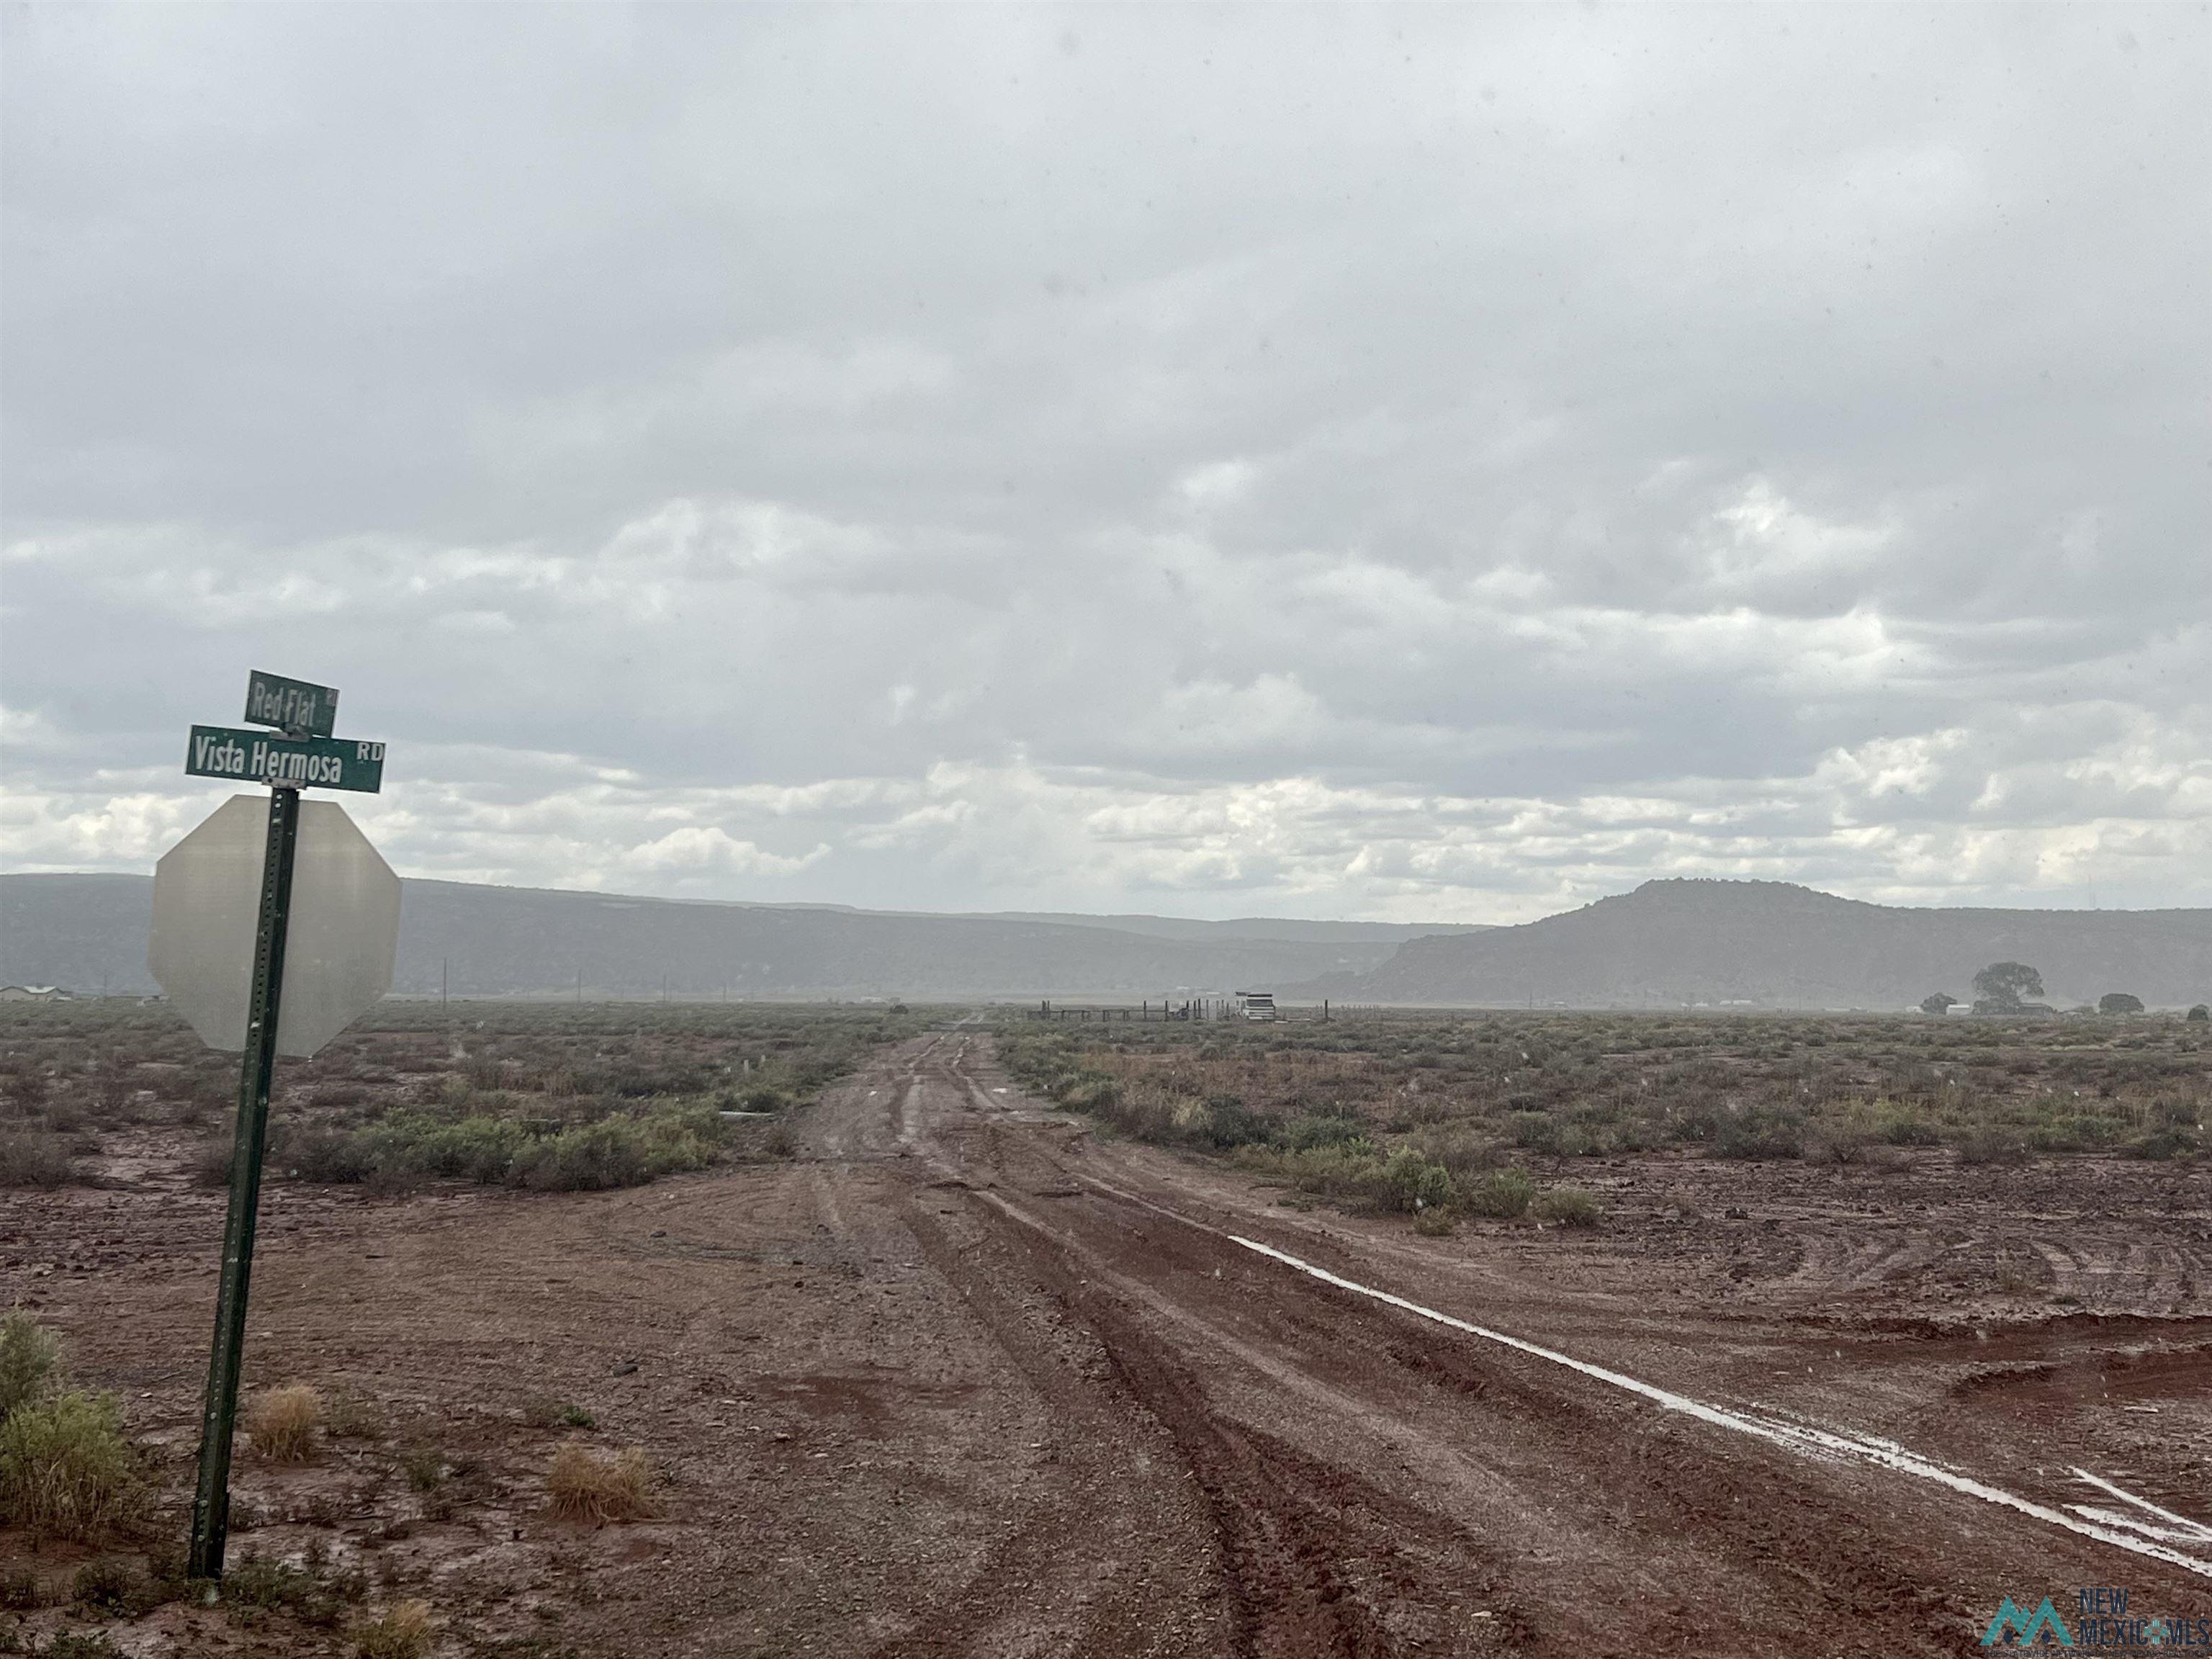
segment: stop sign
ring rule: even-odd
[[[378,1000],[392,984],[400,909],[400,881],[342,809],[331,802],[301,800],[276,1045],[282,1056],[307,1057]],[[149,967],[169,999],[210,1047],[238,1052],[245,1047],[270,798],[243,794],[230,799],[161,859],[156,867]]]

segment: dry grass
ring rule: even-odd
[[[0,1317],[0,1421],[17,1408],[33,1404],[44,1395],[58,1375],[59,1352],[56,1340],[40,1328],[32,1315],[19,1310]]]
[[[116,1403],[112,1397],[73,1391],[12,1411],[0,1427],[0,1521],[21,1526],[34,1534],[94,1544],[136,1523],[144,1513],[148,1495],[138,1456],[122,1434]]]
[[[557,1448],[546,1480],[555,1516],[599,1525],[647,1517],[653,1512],[647,1493],[651,1476],[642,1453],[633,1447],[611,1454],[598,1454],[574,1438]]]
[[[397,1603],[378,1618],[356,1626],[354,1632],[355,1652],[359,1659],[420,1659],[429,1651],[432,1637],[431,1613],[428,1605],[419,1600]]]
[[[321,1419],[323,1402],[319,1392],[308,1385],[289,1384],[264,1391],[253,1402],[248,1412],[247,1429],[254,1449],[261,1455],[278,1462],[303,1462],[313,1453],[316,1431]]]

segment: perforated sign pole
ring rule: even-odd
[[[228,1525],[228,1484],[273,1063],[276,1054],[287,932],[301,802],[298,790],[279,787],[271,792],[246,1038],[239,1091],[228,1212],[189,1549],[188,1572],[194,1578],[217,1579],[222,1573]]]
[[[279,1050],[287,942],[303,813],[300,788],[307,785],[372,793],[380,788],[384,744],[332,738],[336,690],[257,672],[250,676],[245,719],[280,734],[195,726],[190,737],[185,770],[193,775],[261,781],[270,787],[243,1028],[242,1058],[227,1217],[188,1554],[189,1574],[212,1581],[222,1575],[228,1528],[228,1487],[274,1061]],[[224,921],[225,868],[243,876],[240,856],[251,848],[250,828],[210,833],[225,822],[226,806],[187,837],[157,866],[151,966],[192,1025],[212,1047],[228,1048],[235,1040],[237,938]],[[339,930],[350,930],[350,973],[332,974],[325,937],[302,960],[318,970],[298,992],[330,1032],[344,1025],[346,997],[366,990],[364,1007],[390,986],[390,941],[396,940],[398,884],[356,833],[354,837],[390,886],[381,976],[361,975],[359,957],[378,932],[372,910],[356,903]],[[286,1052],[311,1054],[320,1041],[304,1028]],[[310,912],[327,898],[310,891]]]

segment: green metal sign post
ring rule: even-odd
[[[244,1059],[239,1091],[228,1214],[218,1290],[214,1341],[204,1407],[188,1561],[191,1577],[215,1580],[222,1575],[228,1526],[228,1481],[261,1180],[265,1151],[267,1115],[279,1018],[285,946],[300,813],[299,791],[279,787],[271,796]]]
[[[278,1048],[287,937],[305,785],[374,792],[380,787],[384,744],[337,742],[328,735],[337,695],[334,690],[255,672],[250,683],[247,717],[283,726],[283,736],[195,726],[185,769],[191,775],[264,781],[271,787],[255,934],[227,1217],[186,1570],[193,1578],[216,1580],[222,1576],[228,1528],[228,1489],[273,1067]]]

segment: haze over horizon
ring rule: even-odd
[[[389,741],[384,793],[343,801],[403,875],[685,897],[888,908],[1522,922],[1668,875],[1775,878],[1885,904],[2144,908],[2212,905],[2212,17],[2182,8],[1218,9],[71,9],[9,7],[0,62],[0,868],[140,871],[233,790],[182,776],[186,724],[236,721],[252,666],[338,685],[340,734]]]

